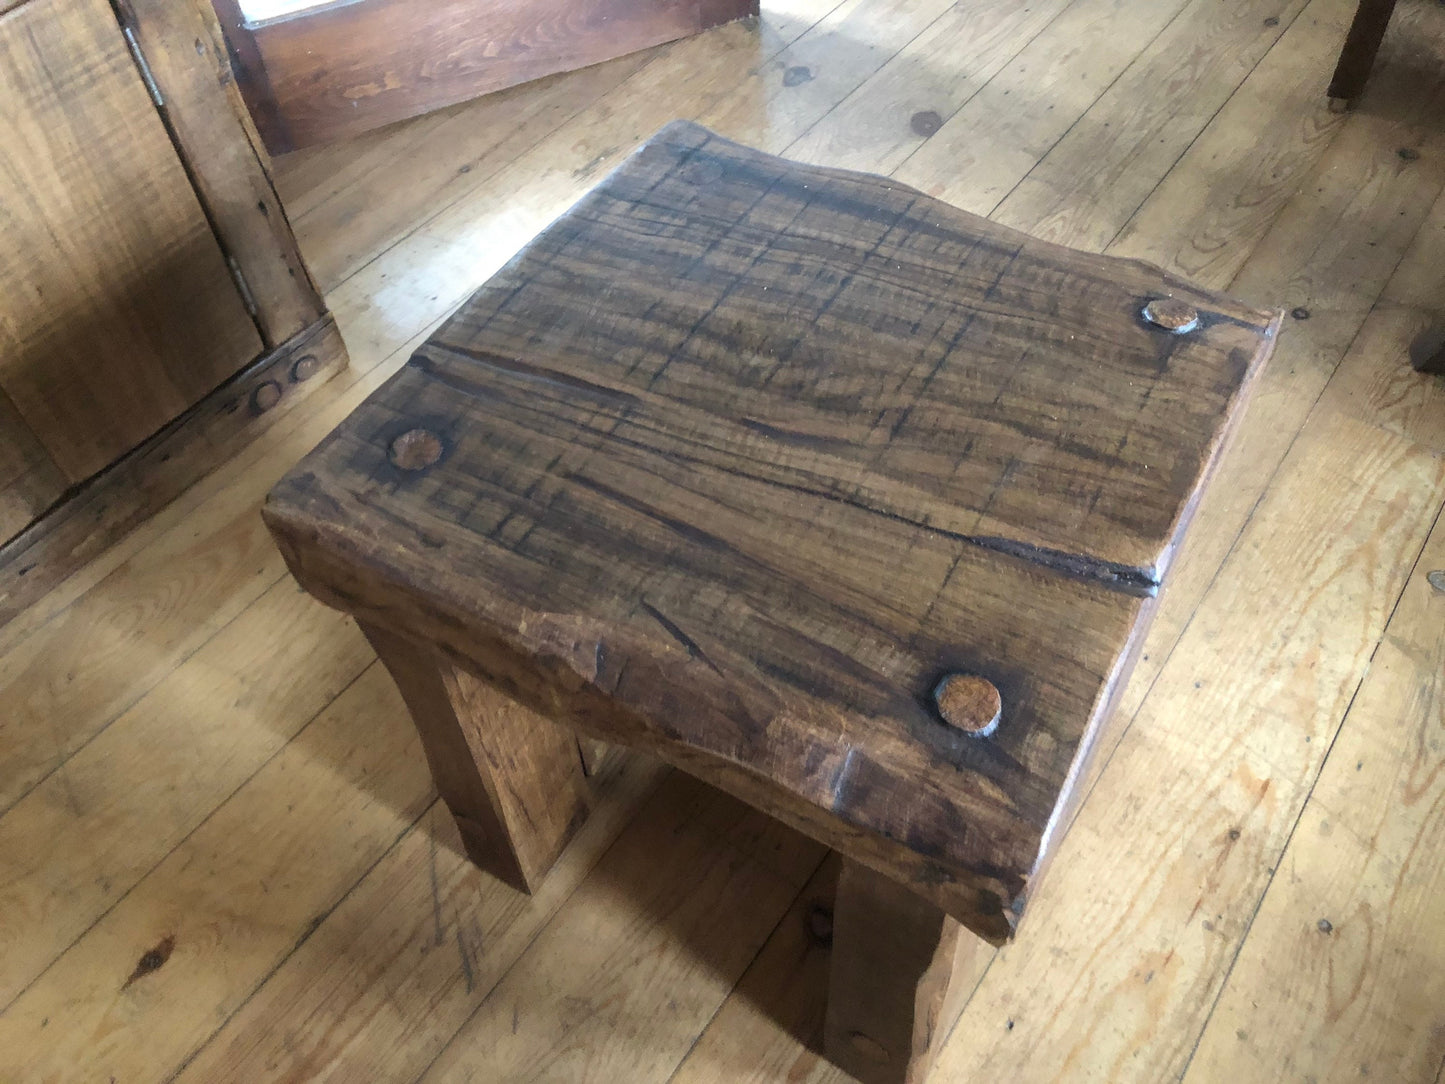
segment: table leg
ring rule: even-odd
[[[1338,111],[1351,107],[1363,92],[1396,4],[1396,0],[1361,0],[1341,53],[1327,92],[1332,107]]]
[[[577,738],[566,729],[520,705],[492,687],[408,641],[376,626],[363,624],[361,628],[396,683],[417,727],[438,791],[456,819],[469,857],[478,865],[522,891],[534,891],[590,810],[590,791],[583,773]]]
[[[845,858],[839,881],[833,916],[833,942],[824,1035],[825,1056],[865,1084],[918,1084],[923,1081],[960,1013],[967,991],[951,982],[959,955],[974,951],[976,939],[953,918],[889,878]]]
[[[1415,338],[1410,347],[1410,356],[1413,367],[1421,373],[1445,375],[1445,325],[1438,324],[1428,328]]]

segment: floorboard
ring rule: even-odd
[[[278,186],[354,358],[349,372],[0,631],[0,1080],[350,1080],[845,1081],[816,1051],[827,963],[826,904],[837,869],[815,845],[696,783],[635,758],[609,767],[599,808],[537,897],[522,897],[465,862],[392,688],[353,626],[295,591],[256,516],[267,488],[399,364],[441,318],[656,127],[682,115],[769,151],[881,173],[1040,236],[1155,262],[1294,316],[1183,551],[1123,707],[1129,720],[1032,905],[1018,942],[965,961],[974,990],[932,1079],[1058,1081],[1438,1079],[1445,1064],[1442,792],[1441,599],[1425,574],[1444,565],[1445,382],[1407,369],[1408,340],[1445,313],[1445,12],[1403,3],[1361,108],[1332,115],[1322,94],[1353,0],[763,0],[763,17],[281,160]]]

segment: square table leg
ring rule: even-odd
[[[1363,93],[1396,4],[1396,0],[1361,0],[1345,42],[1327,91],[1332,110],[1339,111],[1350,108]]]
[[[570,731],[520,705],[496,689],[403,638],[374,625],[362,624],[362,630],[396,683],[416,725],[437,788],[457,822],[470,859],[519,890],[533,892],[590,811],[591,791],[584,775],[577,739]]]
[[[886,876],[844,858],[833,914],[833,941],[824,1033],[824,1055],[865,1084],[918,1084],[925,1079],[941,1047],[958,1018],[969,990],[952,981],[955,971],[972,972],[960,963],[968,953],[992,950],[943,911]]]

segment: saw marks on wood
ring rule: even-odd
[[[772,153],[877,172],[1024,231],[1153,262],[1252,304],[1291,312],[1251,408],[1179,555],[1100,772],[1033,903],[1025,939],[968,961],[979,980],[932,1078],[939,1081],[1386,1080],[1435,1084],[1442,1067],[1440,735],[1440,529],[1445,383],[1407,370],[1407,339],[1445,307],[1445,12],[1401,4],[1364,101],[1345,118],[1327,114],[1322,91],[1352,0],[1041,0],[1024,8],[982,0],[765,0],[757,29],[737,25],[280,162],[281,189],[353,355],[353,370],[0,632],[0,1077],[8,1079],[354,1080],[417,1079],[844,1082],[818,1055],[832,869],[813,846],[694,784],[634,761],[608,765],[598,807],[535,898],[523,897],[466,863],[397,696],[355,629],[295,592],[259,524],[260,498],[476,287],[653,131],[681,116]],[[488,1048],[507,1071],[485,1075]]]

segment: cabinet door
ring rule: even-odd
[[[34,505],[55,485],[81,482],[133,448],[263,351],[258,335],[107,0],[29,0],[0,14],[0,278],[0,485],[0,511]]]

